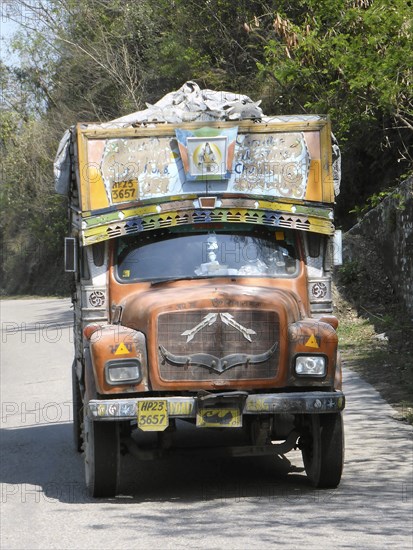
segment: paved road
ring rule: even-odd
[[[70,335],[71,313],[68,300],[7,300],[1,303],[2,352],[1,357],[1,396],[2,400],[1,441],[1,549],[71,549],[194,548],[343,548],[383,548],[412,549],[413,486],[412,473],[413,456],[411,428],[392,419],[394,412],[367,383],[351,372],[345,373],[345,390],[347,394],[346,427],[346,465],[341,485],[337,490],[315,491],[307,484],[299,454],[288,454],[295,471],[286,462],[267,459],[236,459],[221,461],[173,460],[140,464],[125,456],[122,474],[122,496],[109,500],[91,500],[84,491],[82,456],[73,452],[71,439],[70,370],[73,343]]]

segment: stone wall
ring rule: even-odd
[[[364,269],[368,268],[372,273],[388,280],[394,292],[394,298],[404,306],[413,317],[413,177],[402,184],[393,194],[388,196],[375,208],[367,213],[360,222],[353,227],[344,235],[343,244],[344,267],[346,262],[355,261],[360,263]]]

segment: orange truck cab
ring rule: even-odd
[[[79,124],[68,131],[62,141],[56,163],[57,191],[68,194],[71,232],[65,243],[66,270],[73,272],[75,355],[73,366],[74,439],[77,450],[84,450],[87,487],[93,496],[116,496],[122,450],[142,459],[159,458],[180,452],[234,456],[284,454],[293,449],[301,449],[306,474],[314,487],[336,487],[341,479],[344,446],[342,416],[345,400],[341,386],[341,371],[337,345],[337,319],[332,315],[331,272],[333,261],[339,263],[340,242],[333,225],[334,179],[330,123],[325,116],[265,117],[249,97],[219,92],[219,98],[226,104],[216,107],[218,91],[200,90],[194,84],[162,99],[155,113],[149,109],[107,124]],[[198,448],[178,446],[175,435],[187,423],[193,429],[205,430],[205,446]],[[209,430],[238,435],[233,445],[229,436],[219,448],[207,445]],[[199,108],[201,98],[208,107]]]

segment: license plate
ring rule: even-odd
[[[147,401],[138,401],[138,414],[137,423],[139,428],[144,431],[164,431],[169,425],[167,401],[165,400],[147,400]]]
[[[137,196],[137,180],[131,180],[127,181],[115,182],[112,187],[112,203],[118,203],[125,202],[131,200],[135,200]]]
[[[200,408],[197,412],[196,423],[197,427],[222,427],[234,428],[242,426],[242,416],[240,410],[237,408]]]

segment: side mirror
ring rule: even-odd
[[[333,241],[333,265],[335,266],[339,266],[343,264],[342,255],[342,231],[340,230],[336,230],[334,234]]]
[[[71,272],[73,273],[77,271],[77,262],[78,264],[77,257],[78,253],[77,246],[77,242],[75,238],[71,237],[66,237],[64,245],[64,260],[65,272]]]

